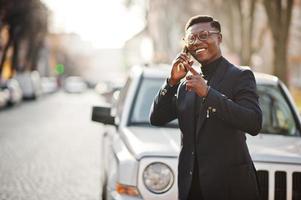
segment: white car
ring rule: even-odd
[[[12,79],[7,80],[5,84],[5,89],[6,87],[9,91],[10,97],[8,103],[8,105],[14,105],[20,103],[23,97],[22,89],[21,88],[18,81],[12,78]]]
[[[64,88],[66,92],[71,93],[81,93],[87,90],[87,85],[86,83],[81,77],[77,76],[69,76],[71,77],[67,77],[64,82]]]
[[[24,72],[19,72],[15,75],[14,80],[15,78],[18,82],[21,88],[23,95],[23,99],[34,99],[38,98],[41,94],[41,84],[40,75],[38,71],[26,71]]]
[[[42,93],[45,94],[49,94],[53,93],[57,91],[59,87],[58,88],[57,78],[55,77],[42,77],[41,80],[41,85]]]
[[[119,92],[123,85],[122,81],[116,81],[115,79],[115,82],[101,82],[97,83],[94,89],[96,93],[100,95],[104,98],[106,102],[111,103],[117,100],[115,99],[118,98]]]
[[[2,89],[0,86],[0,109],[6,107],[8,103],[9,99],[9,90],[7,89]]]
[[[154,97],[170,72],[168,67],[161,66],[156,68],[134,68],[120,94],[117,104],[113,107],[93,107],[92,120],[108,125],[103,135],[103,146],[102,157],[104,162],[103,181],[103,199],[113,200],[176,200],[178,195],[177,182],[177,172],[178,156],[180,149],[180,134],[176,120],[163,127],[154,127],[149,124],[149,112]],[[298,115],[294,102],[287,89],[278,78],[270,75],[255,73],[263,116],[263,127],[260,134],[254,137],[247,134],[247,141],[252,158],[257,169],[263,200],[281,199],[294,200],[301,199],[301,121]]]

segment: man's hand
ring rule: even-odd
[[[196,71],[190,66],[186,65],[186,69],[188,70],[193,74],[186,77],[187,82],[186,83],[186,90],[191,91],[197,92],[196,93],[197,95],[201,97],[206,97],[208,93],[209,89],[209,87],[207,84],[205,79]]]
[[[190,61],[189,57],[186,53],[182,52],[174,59],[172,66],[171,74],[169,80],[169,84],[171,85],[175,85],[184,77],[185,77],[188,71],[187,69],[193,64],[193,61]]]

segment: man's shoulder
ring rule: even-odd
[[[230,73],[234,75],[240,75],[246,73],[253,73],[251,68],[248,66],[242,66],[233,64],[229,62],[228,61],[229,69]]]
[[[254,77],[254,74],[252,70],[249,66],[236,65],[232,63],[226,59],[224,59],[224,65],[228,67],[227,68],[225,75],[224,73],[224,77],[228,77],[224,80],[231,80],[233,81],[241,79],[243,77]]]
[[[251,71],[253,70],[248,66],[243,66],[235,65],[235,67],[238,71],[238,72],[242,73],[240,72]]]

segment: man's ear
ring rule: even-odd
[[[219,43],[222,43],[222,36],[221,32],[218,36],[218,39]]]

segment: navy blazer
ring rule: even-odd
[[[163,85],[155,99],[151,110],[150,119],[152,125],[160,126],[164,125],[174,119],[178,118],[182,138],[178,169],[178,179],[179,199],[183,200],[187,199],[189,192],[193,173],[194,161],[198,160],[200,188],[205,200],[252,200],[259,199],[259,193],[256,175],[256,171],[250,156],[246,142],[245,132],[253,135],[257,135],[261,128],[262,120],[262,113],[258,101],[258,96],[256,93],[256,84],[254,76],[251,70],[237,67],[223,59],[220,63],[210,81],[210,91],[205,99],[198,96],[195,92],[185,90],[186,80],[171,88],[167,83]],[[200,101],[199,111],[195,109],[196,101]],[[197,119],[196,118],[196,112],[199,112]]]

